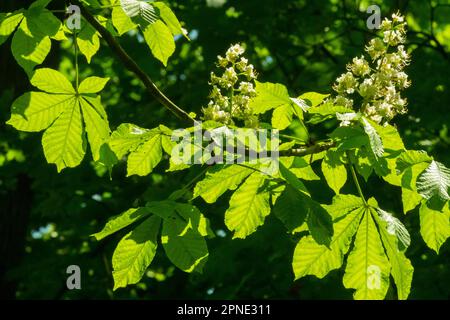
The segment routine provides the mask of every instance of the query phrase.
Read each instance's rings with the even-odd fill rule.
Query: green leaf
[[[391,273],[397,288],[398,300],[406,300],[410,292],[412,279],[414,270],[410,262],[406,257],[401,249],[399,249],[398,238],[387,231],[388,229],[385,222],[378,217],[375,210],[371,208],[375,220],[379,226],[379,230],[384,247],[385,247],[388,258],[391,265]]]
[[[270,213],[269,194],[267,191],[260,191],[260,188],[264,185],[265,178],[261,173],[256,172],[251,174],[239,188],[235,191],[230,200],[230,205],[225,214],[225,223],[229,230],[235,231],[233,238],[245,238],[256,230],[259,226],[263,225],[266,216]]]
[[[413,191],[417,191],[416,185],[416,181],[419,174],[423,172],[432,160],[425,152],[412,150],[408,150],[401,153],[398,157],[392,158],[386,158],[390,172],[389,174],[383,177],[384,180],[391,184],[396,186],[400,186],[405,189],[408,189]]]
[[[130,151],[133,151],[140,145],[149,138],[155,135],[155,130],[150,130],[139,127],[133,124],[125,123],[119,126],[112,134],[109,143],[110,147],[119,159],[121,158]]]
[[[97,53],[100,48],[100,43],[99,34],[90,24],[83,20],[84,24],[77,36],[77,44],[80,51],[86,58],[87,62],[90,63],[93,56]]]
[[[359,149],[355,150],[355,152],[350,153],[351,162],[355,167],[357,171],[364,179],[367,182],[369,178],[373,171],[373,168],[366,151],[363,147]]]
[[[336,113],[340,113],[344,114],[353,112],[353,110],[345,107],[340,106],[336,106],[331,103],[324,103],[324,104],[313,106],[307,111],[310,116],[309,120],[306,122],[313,124],[317,124],[332,118],[336,118]]]
[[[372,121],[368,120],[370,124],[375,130],[381,138],[384,149],[392,151],[405,150],[404,144],[397,129],[393,126],[389,124],[380,125]]]
[[[403,210],[405,214],[410,211],[416,208],[420,203],[423,198],[422,197],[422,196],[415,191],[411,191],[411,190],[406,188],[402,188],[402,196]]]
[[[378,158],[383,156],[384,151],[383,144],[381,138],[378,133],[375,129],[370,121],[363,117],[362,116],[361,120],[364,130],[368,136],[371,149],[372,150],[374,155]]]
[[[326,155],[322,163],[322,171],[328,184],[333,191],[337,194],[339,194],[340,190],[345,184],[347,180],[347,171],[344,164],[340,161],[340,153],[332,150],[329,150]]]
[[[48,68],[41,68],[36,70],[33,76],[30,81],[32,85],[43,91],[50,93],[65,94],[75,94],[75,91],[72,85],[63,74],[56,70]]]
[[[213,237],[215,233],[211,229],[209,220],[202,214],[198,208],[190,204],[180,203],[176,203],[174,207],[176,211],[187,223],[187,227],[197,232],[204,237],[208,236]]]
[[[277,129],[282,130],[286,129],[291,123],[292,122],[293,114],[294,109],[293,111],[292,105],[288,104],[285,104],[280,106],[275,109],[272,115],[272,126]]]
[[[80,101],[85,127],[92,154],[94,161],[98,161],[100,158],[100,150],[103,144],[107,143],[110,135],[110,131],[109,124],[107,118],[97,111],[95,107],[88,102],[89,101],[81,97]]]
[[[145,176],[152,172],[154,168],[158,165],[162,158],[162,153],[161,136],[157,134],[141,145],[134,151],[129,155],[127,165],[127,176],[136,175]]]
[[[420,208],[420,232],[424,240],[428,247],[432,249],[439,255],[439,250],[442,245],[450,236],[450,209],[446,205],[442,212],[434,210],[429,207],[426,202],[423,202]]]
[[[315,240],[310,236],[303,237],[296,246],[292,264],[296,280],[307,275],[313,275],[321,279],[325,276],[332,270],[340,268],[343,262],[343,258],[350,246],[353,237],[357,229],[363,213],[363,209],[356,209],[351,212],[345,217],[334,223],[334,234],[331,242],[329,248],[323,245],[317,244]]]
[[[92,235],[97,240],[101,240],[106,237],[117,232],[130,225],[148,216],[151,213],[144,207],[142,208],[131,208],[124,212],[109,219],[101,231]]]
[[[321,104],[326,98],[330,96],[329,94],[324,94],[313,92],[309,92],[301,95],[297,98],[304,100],[307,103],[310,108],[315,107]]]
[[[333,197],[332,205],[325,205],[323,206],[332,217],[334,221],[335,220],[344,216],[358,208],[364,207],[364,204],[361,198],[353,195],[340,194]]]
[[[295,189],[300,191],[308,195],[310,194],[304,184],[300,181],[292,171],[287,168],[286,167],[282,162],[280,162],[279,167],[280,174],[283,179],[290,185]]]
[[[339,127],[333,131],[329,136],[337,141],[337,151],[344,151],[349,150],[356,149],[369,144],[368,137],[366,133],[362,129],[358,127],[349,127],[343,126],[345,127]]]
[[[92,76],[94,77],[89,77],[83,80],[80,84],[78,90],[80,94],[90,94],[97,93],[103,90],[105,86],[110,79],[111,78],[104,78],[98,77]]]
[[[125,236],[118,244],[114,252],[112,260],[114,284],[114,290],[132,284],[138,283],[151,263],[156,253],[157,247],[157,236],[159,231],[161,220],[159,217],[152,216],[144,221],[132,231]]]
[[[24,17],[13,37],[11,48],[13,56],[19,65],[24,69],[28,76],[30,77],[35,66],[40,64],[44,61],[51,49],[51,42],[50,38],[41,32],[40,29],[35,29],[32,34],[30,22]]]
[[[222,166],[215,166],[207,172],[205,179],[197,183],[194,189],[194,197],[200,196],[208,203],[213,203],[224,193],[228,190],[235,190],[241,183],[244,179],[254,172],[254,170],[245,166],[235,165],[224,165]]]
[[[48,92],[30,92],[23,95],[13,102],[11,118],[7,123],[19,130],[32,132],[46,130],[42,139],[44,153],[48,162],[56,164],[58,172],[67,167],[74,167],[80,164],[85,155],[86,145],[86,130],[94,160],[99,161],[101,157],[101,149],[108,141],[110,131],[106,112],[101,104],[101,100],[99,96],[92,95],[88,96],[78,96],[69,81],[58,71],[46,68],[36,70],[30,82],[37,87]],[[103,162],[105,159],[105,152],[103,152]]]
[[[3,44],[14,31],[22,20],[23,18],[23,10],[17,10],[11,13],[0,13],[0,45]]]
[[[397,236],[399,246],[401,250],[408,248],[410,244],[411,239],[409,233],[404,225],[395,217],[391,214],[379,208],[376,208],[377,211],[381,220],[385,222],[386,230],[389,234]]]
[[[347,264],[343,281],[345,287],[356,289],[353,297],[357,300],[383,300],[389,287],[390,265],[385,253],[377,228],[371,215],[370,210],[366,209],[362,220],[357,232],[353,249],[350,253],[347,259]]]
[[[113,8],[112,13],[112,22],[113,24],[120,36],[127,32],[136,28],[136,24],[131,20],[120,6],[117,6]]]
[[[82,118],[79,101],[73,98],[70,105],[68,104],[62,114],[56,120],[45,132],[42,139],[42,143],[45,156],[48,162],[56,164],[58,172],[67,167],[75,167],[79,165],[83,159],[85,154],[86,144],[82,122]]]
[[[407,151],[402,153],[398,158],[396,162],[397,166],[397,169],[401,172],[403,172],[409,168],[412,167],[417,164],[425,163],[429,163],[434,159],[427,155],[428,154],[424,151],[408,150]]]
[[[289,185],[287,185],[284,190],[281,194],[276,200],[275,205],[273,209],[274,213],[283,223],[290,233],[291,232],[303,225],[307,215],[307,211],[303,209],[303,203],[302,199],[298,196],[298,191]]]
[[[433,160],[426,170],[418,176],[417,183],[416,183],[418,192],[426,199],[430,199],[435,196],[444,201],[450,200],[449,192],[450,182],[450,169],[446,168],[443,164]]]
[[[307,224],[311,235],[318,244],[329,246],[333,235],[333,225],[331,216],[328,213],[321,205],[308,196],[300,192],[299,191],[299,196],[302,200],[302,207],[307,213]]]
[[[155,22],[146,26],[143,32],[145,40],[150,48],[154,56],[163,63],[164,66],[167,66],[167,62],[170,56],[174,53],[175,49],[175,44],[173,36],[170,30],[162,21],[159,20]]]
[[[159,9],[159,15],[168,27],[173,35],[185,34],[178,19],[171,9],[165,4],[165,3],[157,1],[159,2],[153,2],[152,5],[157,8]]]
[[[36,132],[41,131],[49,127],[60,114],[69,106],[73,105],[77,99],[72,95],[55,95],[39,92],[28,92],[16,99],[11,108],[11,118],[6,122],[18,130],[30,132]]]
[[[292,167],[289,169],[297,178],[309,181],[320,180],[320,178],[314,171],[310,165],[306,165],[308,166],[296,168],[298,167]],[[300,158],[296,158],[296,160],[298,159],[302,159]]]
[[[151,24],[160,19],[156,12],[154,7],[150,4],[144,1],[136,0],[120,0],[121,7],[127,16],[136,20],[137,21],[143,20],[147,23]]]
[[[292,164],[289,169],[289,171],[293,173],[297,178],[310,181],[316,180],[320,180],[320,178],[314,171],[311,166],[309,162],[309,158],[307,162],[304,158],[295,157]]]
[[[250,103],[250,105],[253,110],[255,114],[264,113],[269,110],[275,108],[285,105],[290,105],[293,103],[290,99],[289,94],[287,89],[284,85],[280,84],[268,83],[263,83],[256,81],[256,91],[257,95]]]
[[[170,219],[164,220],[161,238],[162,243],[166,253],[171,262],[180,269],[186,272],[202,272],[202,269],[209,255],[207,245],[205,239],[195,230],[190,228],[186,230],[186,223],[178,219]]]

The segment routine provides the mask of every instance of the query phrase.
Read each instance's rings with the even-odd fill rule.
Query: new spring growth
[[[356,109],[359,104],[359,111],[367,117],[378,123],[386,123],[397,115],[406,113],[407,100],[401,96],[401,91],[410,86],[410,82],[404,68],[410,63],[410,58],[403,45],[406,40],[406,23],[403,16],[397,13],[392,15],[391,19],[385,19],[381,25],[382,38],[373,38],[365,48],[367,55],[354,58],[351,63],[347,65],[347,72],[341,75],[332,87],[338,93],[334,100],[334,104]]]
[[[212,87],[209,104],[206,108],[203,108],[203,120],[213,120],[228,125],[233,125],[235,121],[242,121],[246,127],[253,128],[258,126],[258,117],[254,115],[250,106],[250,100],[256,96],[254,81],[257,77],[255,70],[253,65],[249,64],[247,59],[243,55],[246,51],[240,44],[235,44],[229,48],[224,57],[218,56],[217,67],[224,71],[220,77],[211,71],[211,77],[210,84]]]

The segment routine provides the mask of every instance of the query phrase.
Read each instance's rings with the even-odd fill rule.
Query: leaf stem
[[[290,139],[292,140],[301,142],[302,144],[306,144],[306,142],[302,139],[297,137],[284,134],[279,134],[279,136],[283,138]]]
[[[360,197],[365,205],[367,206],[367,202],[362,191],[362,189],[359,183],[356,172],[354,168],[353,164],[350,159],[348,152],[347,153],[347,157],[349,161],[349,165],[353,180],[355,184]]]
[[[75,65],[76,79],[76,83],[75,90],[78,95],[79,79],[79,74],[78,57],[78,51],[77,34],[75,30],[74,33],[74,41],[75,59]]]

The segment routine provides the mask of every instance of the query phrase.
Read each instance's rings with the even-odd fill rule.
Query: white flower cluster
[[[382,39],[378,38],[372,39],[366,47],[365,50],[370,57],[369,61],[363,56],[355,58],[347,67],[348,72],[341,75],[336,81],[332,88],[338,93],[334,100],[335,104],[354,109],[355,104],[361,103],[360,111],[369,118],[378,123],[384,123],[392,119],[395,115],[406,113],[407,100],[401,97],[400,92],[411,85],[408,76],[403,70],[409,64],[410,58],[403,45],[406,39],[406,23],[401,15],[393,14],[391,20],[387,18],[381,23]]]
[[[224,69],[223,75],[219,76],[212,72],[210,84],[212,85],[212,90],[210,96],[210,101],[207,107],[203,108],[204,120],[212,120],[227,124],[234,124],[234,120],[242,121],[246,127],[256,127],[258,124],[258,117],[254,115],[249,105],[251,99],[256,96],[254,81],[257,77],[255,70],[253,65],[249,64],[247,59],[242,56],[245,51],[243,47],[237,44],[230,47],[226,53],[225,57],[218,56],[218,67]]]

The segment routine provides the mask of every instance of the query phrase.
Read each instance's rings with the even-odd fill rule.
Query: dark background
[[[112,252],[122,233],[98,243],[88,236],[100,229],[108,218],[130,207],[142,204],[149,200],[163,199],[195,175],[195,171],[166,174],[167,160],[151,176],[125,178],[125,167],[123,163],[114,168],[111,181],[105,169],[95,165],[87,155],[81,166],[58,173],[55,166],[46,164],[40,140],[42,135],[21,133],[6,125],[13,100],[31,88],[25,73],[15,62],[10,51],[11,38],[0,49],[0,298],[17,299],[159,299],[351,299],[353,293],[342,286],[342,270],[333,271],[323,279],[307,277],[295,282],[291,267],[292,254],[297,239],[287,234],[280,222],[270,215],[263,227],[245,240],[232,240],[223,223],[223,215],[229,199],[224,195],[215,205],[207,205],[199,199],[194,202],[211,220],[213,229],[221,235],[209,241],[210,257],[203,274],[186,274],[173,267],[161,249],[140,284],[112,292],[111,261]],[[119,40],[127,51],[169,97],[186,110],[198,113],[207,103],[209,72],[213,69],[216,56],[224,53],[231,43],[244,43],[248,49],[246,55],[259,72],[259,81],[285,83],[292,96],[309,91],[328,93],[335,78],[344,71],[346,63],[361,53],[372,32],[365,27],[367,5],[379,4],[384,16],[398,10],[407,15],[410,28],[407,46],[412,55],[412,62],[407,71],[413,83],[407,91],[409,114],[394,119],[409,149],[424,149],[448,166],[450,162],[450,90],[450,1],[418,0],[410,1],[276,0],[182,0],[168,2],[190,32],[192,41],[177,39],[177,49],[166,70],[152,57],[147,46],[132,35],[125,35]],[[103,45],[89,66],[83,56],[80,61],[81,77],[91,75],[108,76],[113,79],[101,95],[113,129],[125,121],[149,128],[162,123],[174,129],[180,126],[176,119],[150,96],[130,73],[126,71],[107,46]],[[403,217],[400,190],[374,178],[363,186],[367,195],[375,196],[382,207],[395,213],[406,225],[412,236],[412,244],[407,253],[415,269],[410,299],[450,299],[450,246],[448,241],[442,248],[439,256],[427,247],[420,236],[417,210]],[[73,51],[69,44],[53,42],[52,51],[43,65],[59,69],[73,76]],[[72,264],[80,265],[82,272],[82,290],[67,291],[66,286],[66,267]],[[322,203],[329,203],[332,196],[331,190],[324,190],[321,183],[309,183],[311,190]],[[0,12],[6,12],[29,5],[31,1],[1,0]],[[64,9],[64,1],[54,0],[49,8],[57,10]],[[312,128],[312,132],[320,137],[327,132],[326,128]],[[388,291],[387,299],[396,297],[392,289]],[[351,186],[346,186],[343,192],[354,192]]]

